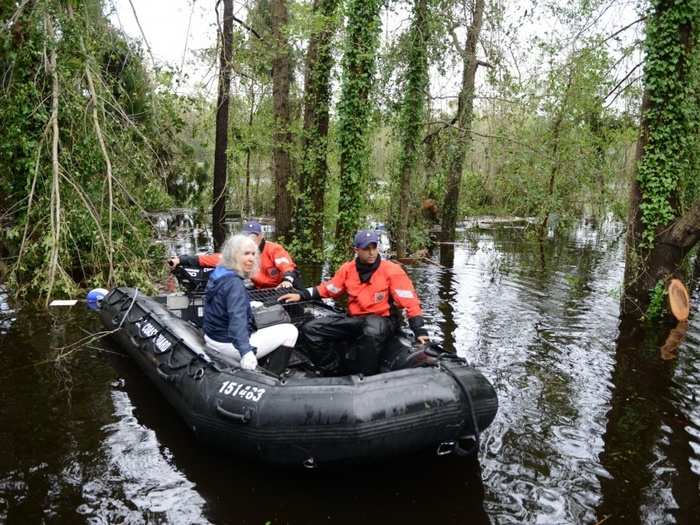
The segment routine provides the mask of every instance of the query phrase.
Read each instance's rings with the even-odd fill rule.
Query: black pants
[[[395,331],[395,322],[389,317],[383,317],[375,315],[359,316],[352,317],[340,314],[335,314],[312,320],[303,325],[301,332],[305,345],[314,364],[329,372],[338,371],[342,365],[345,373],[362,373],[366,375],[377,373],[379,369],[379,359],[385,342]]]

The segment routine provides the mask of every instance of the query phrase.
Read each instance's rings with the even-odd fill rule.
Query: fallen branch
[[[40,158],[41,154],[43,141],[48,129],[49,123],[48,123],[44,130],[42,137],[37,146],[37,151],[36,160],[34,168],[34,175],[28,201],[25,226],[15,269],[19,269],[23,254],[27,238],[28,229],[30,221],[29,218],[33,203],[38,175]]]
[[[52,41],[47,67],[47,71],[52,80],[52,96],[50,121],[52,132],[52,182],[50,212],[51,220],[51,253],[49,261],[49,270],[47,294],[45,306],[48,306],[55,281],[55,277],[58,264],[60,233],[61,209],[59,175],[58,148],[59,133],[58,122],[59,87],[56,65],[56,53],[53,27],[50,17],[46,14],[45,19],[46,30]]]
[[[112,228],[113,222],[112,212],[113,208],[112,167],[110,157],[109,157],[99,121],[97,109],[97,98],[91,72],[87,61],[85,67],[89,90],[91,97],[93,123],[103,157],[105,161],[107,172],[108,200],[108,235],[107,237],[109,244],[106,254],[108,259],[108,271],[107,286],[111,287],[113,280],[114,267],[113,262]],[[85,53],[85,47],[81,36],[81,46]]]

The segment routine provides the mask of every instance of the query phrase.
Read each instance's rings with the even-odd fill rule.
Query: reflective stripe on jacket
[[[320,284],[317,288],[319,296],[337,298],[346,292],[348,296],[348,312],[352,315],[362,315],[373,314],[385,317],[390,315],[390,308],[389,297],[391,296],[398,306],[406,309],[409,318],[422,315],[420,303],[411,280],[402,268],[396,263],[382,259],[379,266],[374,272],[367,283],[362,283],[356,268],[356,264],[354,260],[344,263],[331,279]]]
[[[270,288],[278,286],[286,275],[295,273],[296,266],[288,252],[279,244],[269,241],[265,239],[262,253],[260,255],[260,266],[258,271],[251,279],[256,288]],[[191,256],[180,256],[181,264],[188,265],[196,264],[200,267],[215,267],[221,262],[221,253],[214,253],[205,255]]]
[[[288,252],[279,244],[264,239],[264,244],[262,252],[260,255],[260,266],[259,270],[251,279],[256,288],[269,288],[278,286],[287,274],[294,273],[296,266]]]

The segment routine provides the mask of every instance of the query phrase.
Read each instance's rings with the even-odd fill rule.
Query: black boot
[[[271,372],[277,375],[281,375],[286,369],[290,359],[293,349],[292,347],[280,346],[270,354],[267,369]]]

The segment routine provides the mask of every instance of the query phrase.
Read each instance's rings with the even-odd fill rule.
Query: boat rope
[[[465,395],[469,407],[469,411],[474,431],[473,438],[474,436],[474,446],[470,449],[464,451],[463,455],[470,456],[474,452],[479,450],[480,442],[480,432],[472,398],[468,388],[458,376],[447,366],[444,365],[439,367],[453,378]]]
[[[133,306],[138,295],[138,288],[135,288],[133,297],[131,298],[131,302],[126,310],[126,311],[115,331],[120,329],[125,321]],[[122,309],[123,311],[123,306]]]

